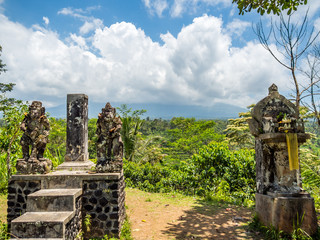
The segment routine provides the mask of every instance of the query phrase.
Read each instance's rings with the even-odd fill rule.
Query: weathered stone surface
[[[74,196],[77,197],[75,211],[71,218],[65,224],[65,239],[75,239],[75,235],[79,233],[78,229],[81,229],[81,225],[84,217],[88,214],[91,216],[91,226],[90,235],[87,233],[90,237],[102,238],[107,234],[115,236],[119,235],[121,227],[125,217],[125,209],[124,204],[125,198],[123,173],[109,173],[89,174],[84,171],[59,171],[53,172],[46,175],[13,175],[9,182],[10,194],[8,194],[8,222],[10,227],[13,219],[15,219],[26,212],[26,207],[27,199],[33,203],[28,203],[28,209],[33,211],[42,210],[57,209],[53,205],[64,207],[68,203],[72,202],[68,200],[64,201],[64,196],[75,190],[69,187],[76,185],[81,187],[84,195],[78,196],[79,192]],[[54,203],[54,199],[40,199],[45,196],[49,198],[60,192],[61,197],[57,197],[65,203]],[[56,186],[63,187],[63,183],[67,189],[60,190],[50,189]],[[30,192],[27,197],[23,192]],[[43,189],[38,192],[34,192],[41,188]],[[27,228],[24,224],[21,228]]]
[[[100,237],[106,235],[119,237],[121,227],[125,217],[125,209],[124,205],[125,197],[124,187],[125,187],[123,176],[117,181],[109,181],[101,180],[97,181],[89,180],[84,181],[83,190],[84,188],[83,197],[83,214],[84,216],[88,214],[91,216],[92,224],[90,230],[85,232],[85,237]],[[115,186],[119,186],[119,191],[112,190]],[[99,190],[99,194],[95,194],[98,192]]]
[[[74,211],[76,206],[75,205],[75,199],[79,197],[82,193],[82,189],[43,189],[29,195],[28,194],[27,208],[27,212],[41,212],[45,211],[50,212],[55,211],[59,212],[60,211]]]
[[[252,119],[249,121],[249,125],[251,133],[256,137],[261,134],[266,133],[272,133],[283,132],[286,130],[293,132],[299,133],[304,132],[304,126],[303,121],[299,119],[299,112],[296,108],[294,104],[288,100],[283,96],[279,94],[277,86],[274,83],[269,89],[269,95],[257,103],[251,112]],[[286,125],[286,129],[284,129],[284,125],[283,120],[285,119],[290,121]]]
[[[317,221],[315,213],[314,200],[309,195],[305,193],[301,187],[301,177],[299,173],[298,156],[298,146],[306,141],[310,136],[304,133],[304,127],[303,122],[299,117],[299,112],[295,105],[286,99],[278,93],[277,88],[274,84],[269,89],[269,95],[256,104],[251,113],[252,117],[249,123],[251,133],[255,136],[256,180],[257,185],[256,204],[256,210],[260,220],[264,225],[268,226],[272,225],[277,229],[289,233],[293,231],[293,224],[297,224],[296,220],[298,215],[302,228],[309,234],[314,234],[317,229]],[[294,137],[294,141],[290,142],[295,150],[289,153],[294,155],[295,167],[290,168],[287,138],[289,136]],[[293,165],[291,160],[291,166]]]
[[[108,102],[105,107],[102,111],[98,116],[96,133],[98,138],[97,143],[97,159],[96,172],[122,172],[123,144],[121,139],[120,130],[121,132],[122,123],[120,119],[116,114],[116,109],[111,106]]]
[[[64,224],[71,220],[73,216],[73,212],[50,212],[52,213],[46,212],[28,212],[15,219],[11,223],[11,233],[15,236],[19,238],[31,238],[36,236],[39,238],[63,238],[65,229]]]
[[[44,158],[39,158],[41,159],[31,159],[27,160],[23,159],[18,159],[16,164],[17,174],[45,174],[50,172],[52,168],[52,161],[48,159]]]
[[[8,199],[7,206],[8,204],[7,213],[7,220],[9,229],[10,229],[11,223],[12,220],[18,217],[26,212],[27,195],[24,193],[27,189],[29,193],[37,192],[36,191],[40,190],[41,186],[41,181],[32,179],[34,175],[21,175],[18,177],[30,177],[31,179],[25,179],[13,180],[9,181],[9,185],[8,188],[12,190],[8,193]],[[44,175],[37,175],[38,176],[46,176]],[[18,192],[22,192],[19,195]],[[12,191],[14,189],[16,190]],[[17,176],[19,175],[14,175]]]
[[[251,112],[252,118],[249,124],[251,132],[256,138],[255,151],[256,149],[256,169],[257,191],[258,193],[265,194],[268,192],[301,192],[301,177],[298,170],[291,171],[289,166],[288,147],[286,141],[286,133],[288,132],[297,134],[298,144],[304,143],[309,137],[309,135],[304,133],[304,128],[303,121],[299,117],[299,113],[294,104],[278,93],[277,86],[273,84],[269,89],[269,95],[257,103]]]
[[[305,231],[310,235],[316,234],[318,228],[317,224],[317,220],[314,203],[314,199],[309,196],[305,194],[295,195],[295,197],[291,196],[281,196],[277,197],[261,194],[256,194],[256,211],[258,215],[259,219],[264,225],[268,226],[271,224],[278,229],[290,234],[294,230],[293,225],[297,225],[297,215],[299,219],[298,225],[300,223],[301,228]]]
[[[39,173],[41,174],[50,172],[52,168],[52,164],[51,160],[43,158],[43,157],[48,139],[50,129],[50,125],[48,120],[45,115],[45,109],[40,101],[33,101],[29,107],[29,111],[26,115],[19,128],[24,132],[21,138],[20,143],[22,147],[23,159],[18,159],[16,167],[18,174],[35,174]]]
[[[84,94],[67,94],[67,137],[66,152],[65,161],[84,161],[88,160],[88,97]]]

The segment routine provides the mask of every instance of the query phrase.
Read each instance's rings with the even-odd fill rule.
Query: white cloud
[[[171,16],[174,17],[180,17],[186,12],[190,12],[195,13],[198,7],[202,5],[207,6],[216,6],[220,4],[221,4],[225,6],[230,6],[231,4],[232,3],[228,0],[174,0],[174,2],[171,9]]]
[[[103,26],[103,21],[100,19],[89,16],[84,15],[92,11],[100,8],[100,6],[93,6],[85,9],[86,10],[80,9],[74,9],[70,7],[61,9],[61,10],[57,13],[62,15],[71,16],[80,20],[85,23],[79,28],[79,32],[82,36],[83,35],[87,34],[94,30]]]
[[[43,19],[43,20],[46,26],[47,25],[48,25],[50,21],[49,22],[49,18],[44,16]]]
[[[236,37],[241,37],[243,33],[247,28],[251,26],[251,23],[239,20],[240,19],[234,19],[232,22],[228,23],[227,27],[226,28],[227,32],[231,35],[236,35]]]
[[[99,28],[103,27],[103,23],[102,20],[98,19],[91,19],[91,21],[85,21],[85,23],[81,26],[79,30],[80,34],[82,34],[83,35],[95,30]]]
[[[166,0],[143,0],[144,3],[146,8],[148,9],[149,13],[153,15],[155,12],[159,18],[160,17],[161,17],[164,10],[166,10],[168,8],[168,4]]]
[[[87,93],[91,101],[102,102],[110,101],[125,103],[143,102],[166,103],[178,103],[200,105],[210,105],[217,102],[230,103],[243,107],[255,102],[267,94],[267,88],[274,82],[279,85],[280,92],[288,82],[283,68],[272,59],[265,50],[256,43],[250,41],[244,48],[233,48],[231,36],[223,27],[222,19],[205,15],[194,19],[193,23],[181,29],[176,38],[169,33],[160,36],[165,44],[160,45],[145,34],[142,29],[137,29],[133,24],[125,22],[116,23],[108,27],[99,28],[87,38],[71,34],[66,43],[60,40],[57,34],[49,30],[38,28],[29,29],[17,23],[12,22],[0,14],[0,42],[3,47],[3,60],[7,64],[8,72],[0,77],[17,84],[13,94],[24,100],[45,100],[51,105],[57,104],[59,99],[64,99],[67,93]],[[87,49],[94,49],[100,55],[92,53]]]
[[[145,6],[148,10],[151,15],[155,14],[155,13],[160,17],[162,16],[164,11],[168,9],[170,13],[171,17],[180,17],[185,13],[192,13],[192,14],[196,13],[200,6],[206,6],[204,7],[212,6],[216,6],[220,4],[224,6],[230,6],[231,4],[230,0],[174,0],[172,4],[169,4],[167,0],[142,0]]]

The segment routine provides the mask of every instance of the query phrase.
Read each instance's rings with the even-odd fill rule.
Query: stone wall
[[[110,180],[101,180],[97,181],[93,180],[87,180],[83,182],[83,195],[82,199],[83,207],[82,213],[84,218],[89,215],[91,220],[91,225],[88,229],[84,226],[85,233],[85,237],[91,238],[96,237],[100,237],[105,235],[118,237],[123,222],[125,217],[125,209],[124,204],[125,196],[124,187],[125,187],[123,175],[118,181]]]
[[[7,206],[8,204],[7,213],[7,219],[9,231],[11,226],[10,224],[12,220],[20,216],[26,212],[26,208],[27,198],[28,195],[37,191],[41,189],[41,181],[39,180],[22,180],[18,181],[10,180],[8,186],[8,197]]]
[[[76,239],[77,236],[80,232],[82,228],[82,211],[81,213],[82,205],[82,201],[81,197],[78,197],[75,202],[76,208],[75,215],[71,221],[66,224],[65,235],[65,239],[67,240],[71,240]]]
[[[18,217],[26,212],[28,195],[41,189],[52,188],[82,188],[82,195],[76,199],[76,210],[75,215],[71,221],[66,224],[65,233],[65,239],[75,239],[80,230],[84,232],[83,238],[103,238],[105,235],[118,237],[125,217],[125,185],[123,173],[107,173],[89,174],[83,171],[63,171],[64,173],[57,171],[49,174],[29,175],[13,175],[9,181],[8,192],[8,214],[7,218],[9,226],[12,220]],[[84,224],[84,219],[87,215],[91,215],[91,221],[90,230],[89,232]]]

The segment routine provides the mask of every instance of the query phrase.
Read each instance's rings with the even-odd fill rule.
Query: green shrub
[[[124,161],[124,172],[126,179],[127,186],[132,187],[136,187],[143,190],[153,192],[164,192],[175,191],[190,195],[194,194],[205,197],[209,199],[214,197],[219,200],[231,201],[246,205],[252,205],[255,191],[255,170],[254,151],[245,149],[237,151],[230,151],[226,143],[211,142],[207,145],[200,148],[198,154],[194,154],[192,158],[173,165],[167,165],[160,163],[155,164]]]

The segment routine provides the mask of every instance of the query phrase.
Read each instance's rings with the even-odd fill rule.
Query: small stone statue
[[[97,148],[97,158],[98,160],[96,168],[97,172],[120,172],[122,168],[123,148],[123,144],[120,133],[122,125],[121,119],[116,116],[116,109],[111,106],[109,101],[102,110],[102,112],[98,116],[97,127],[96,134],[98,135]]]
[[[45,114],[45,109],[40,101],[33,101],[29,108],[29,113],[26,113],[25,117],[20,126],[20,129],[24,132],[21,138],[20,143],[22,147],[23,159],[18,159],[17,165],[17,169],[18,173],[22,173],[26,174],[33,173],[45,173],[50,171],[52,167],[51,161],[43,158],[43,157],[48,139],[50,129],[50,125],[48,120]]]

